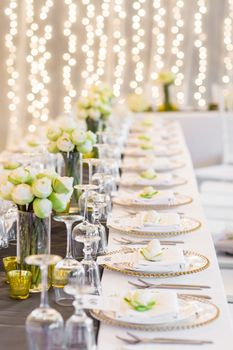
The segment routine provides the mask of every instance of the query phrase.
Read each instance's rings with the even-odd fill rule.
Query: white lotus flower
[[[33,181],[32,186],[32,191],[35,196],[39,198],[47,198],[52,192],[52,181],[47,177],[41,177],[43,178],[36,179]]]
[[[55,141],[53,142],[49,142],[49,145],[48,143],[47,148],[48,152],[52,153],[56,153],[55,154],[59,152],[59,150],[57,146],[57,142]]]
[[[12,190],[14,189],[14,185],[11,182],[7,181],[5,183],[1,183],[0,186],[0,197],[5,200],[9,200],[13,199],[11,197]]]
[[[97,137],[96,134],[95,134],[91,131],[90,130],[86,132],[86,136],[88,140],[90,140],[93,146],[97,141]]]
[[[158,194],[158,192],[155,188],[151,186],[148,186],[142,189],[144,190],[141,192],[140,192],[139,196],[143,198],[151,199],[154,195]]]
[[[59,119],[59,124],[62,130],[69,132],[70,132],[77,128],[78,125],[76,120],[70,117],[63,117]]]
[[[45,199],[36,198],[33,202],[33,210],[36,216],[42,219],[43,219],[50,216],[52,212],[52,203],[49,199],[43,198]]]
[[[10,182],[11,182],[16,185],[18,184],[27,183],[30,179],[30,174],[29,170],[26,169],[22,167],[18,167],[20,168],[17,168],[10,173],[8,178]]]
[[[32,192],[31,186],[30,186],[26,184],[18,184],[20,185],[16,185],[12,191],[11,196],[14,202],[19,205],[24,205],[28,204],[32,202],[34,198],[34,196]]]
[[[78,112],[78,118],[82,119],[86,119],[88,116],[88,110],[84,109],[80,109],[79,107]]]
[[[100,116],[101,116],[101,112],[99,110],[91,108],[91,109],[88,110],[88,115],[91,119],[95,120],[99,120]]]
[[[64,212],[66,209],[68,205],[70,198],[71,197],[66,194],[62,193],[58,193],[54,192],[50,195],[49,199],[52,203],[53,210],[56,212]]]
[[[56,141],[62,134],[62,130],[59,126],[55,125],[53,126],[52,126],[48,129],[47,134],[47,138],[51,141]]]
[[[156,301],[155,297],[151,291],[145,290],[135,290],[129,292],[124,299],[124,300],[128,301],[131,305],[133,307],[137,310],[137,309],[140,311],[145,311],[150,309],[155,305]],[[141,309],[140,309],[140,306],[145,308]]]
[[[85,142],[86,140],[86,132],[82,130],[75,129],[72,133],[71,135],[71,139],[72,141],[75,145],[79,145]]]
[[[148,260],[153,260],[151,261],[158,260],[158,257],[162,254],[162,250],[160,242],[158,239],[154,239],[150,241],[146,247],[141,249],[141,251],[144,257]]]
[[[92,151],[93,147],[93,145],[91,141],[90,140],[86,140],[84,143],[78,146],[77,147],[78,151],[83,154],[90,153]]]
[[[143,178],[151,180],[156,178],[157,176],[156,172],[152,169],[148,170],[141,172],[140,176]]]
[[[74,181],[73,177],[65,177],[57,176],[53,181],[53,187],[54,191],[58,193],[62,193],[66,194],[71,192],[72,190],[73,192],[73,181]]]
[[[75,146],[74,145],[70,139],[69,135],[67,134],[63,134],[57,141],[57,146],[60,151],[65,152],[69,152],[73,151]]]
[[[89,99],[88,98],[84,96],[80,96],[78,103],[78,105],[83,107],[86,108],[88,107],[89,103]]]

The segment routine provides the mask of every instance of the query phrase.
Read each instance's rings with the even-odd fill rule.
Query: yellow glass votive
[[[6,282],[9,283],[8,276],[8,272],[13,270],[17,270],[17,257],[15,256],[10,256],[3,258],[3,264],[6,274],[6,278],[7,278]]]
[[[27,299],[29,296],[29,290],[31,285],[31,281],[32,275],[30,271],[20,270],[13,270],[8,272],[8,278],[10,286],[10,297],[14,299]]]

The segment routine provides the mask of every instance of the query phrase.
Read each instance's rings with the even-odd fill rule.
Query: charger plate
[[[170,201],[170,203],[161,205],[162,204],[152,204],[148,199],[148,203],[146,199],[135,203],[133,200],[127,199],[122,198],[120,195],[112,198],[112,202],[115,204],[123,206],[132,207],[136,207],[142,209],[153,209],[160,210],[172,208],[184,205],[189,204],[193,201],[192,197],[178,193],[174,193],[174,200]]]
[[[189,318],[185,318],[184,320],[173,320],[170,322],[155,324],[150,324],[127,322],[122,319],[117,318],[114,312],[98,310],[90,310],[92,317],[106,324],[127,328],[140,330],[145,331],[162,331],[181,330],[194,328],[208,325],[219,317],[220,311],[218,307],[213,303],[203,298],[196,297],[185,295],[187,296],[178,296],[179,302],[182,308],[188,308],[191,306],[195,307],[193,314],[191,314]]]
[[[124,154],[124,155],[132,157],[141,157],[149,155],[154,155],[157,157],[170,157],[178,155],[182,153],[181,149],[177,148],[172,148],[168,149],[165,151],[156,152],[156,150],[143,150],[139,148],[131,147],[126,147],[123,152]]]
[[[129,180],[123,180],[122,177],[119,181],[119,185],[125,187],[132,187],[139,188],[149,186],[153,186],[159,189],[165,189],[174,187],[186,184],[187,182],[187,180],[186,179],[176,175],[173,175],[171,181],[167,183],[161,184],[157,184],[156,179],[154,180],[149,180],[143,179],[143,183],[131,181]]]
[[[125,225],[121,225],[121,218],[112,219],[108,227],[113,229],[122,233],[122,232],[131,235],[137,236],[154,238],[161,237],[167,237],[190,233],[200,228],[201,226],[201,222],[195,219],[189,217],[183,216],[180,220],[180,225],[179,229],[174,231],[168,232],[162,232],[154,230],[146,231],[142,229],[133,229],[124,224]]]
[[[122,264],[112,264],[112,265],[107,262],[108,258],[108,255],[116,254],[121,252],[128,253],[136,252],[139,248],[127,248],[129,247],[107,253],[105,257],[106,257],[105,262],[102,266],[106,269],[124,274],[133,276],[137,277],[152,278],[157,278],[174,277],[182,275],[186,275],[200,272],[208,268],[210,264],[210,262],[208,258],[198,253],[186,250],[183,251],[185,259],[185,266],[183,270],[176,271],[160,272],[156,272],[137,270],[133,268],[133,264],[128,263],[124,265]]]
[[[156,172],[160,173],[165,172],[169,172],[178,169],[182,168],[186,165],[185,164],[184,162],[179,160],[172,159],[170,160],[170,164],[168,167],[160,168],[156,167],[156,164],[155,166],[151,166]],[[122,163],[121,168],[122,170],[133,171],[137,171],[135,172],[141,171],[148,170],[148,164],[146,160],[147,159],[145,159],[145,163],[141,164],[138,161],[133,164],[127,164],[126,160]],[[135,158],[131,158],[131,159],[136,160]],[[145,157],[139,157],[141,158],[147,158]]]

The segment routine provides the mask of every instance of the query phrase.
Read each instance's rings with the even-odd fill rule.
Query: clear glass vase
[[[82,165],[82,155],[78,152],[71,152],[65,153],[67,152],[62,152],[62,154],[64,162],[64,169],[63,176],[73,177],[74,179],[73,186],[82,183],[83,174]],[[79,196],[77,191],[74,191],[72,196],[71,198],[71,202],[70,204],[71,208],[77,208]]]
[[[44,219],[39,218],[32,212],[28,212],[18,211],[17,228],[17,262],[20,269],[25,270],[29,270],[32,274],[32,280],[31,285],[30,292],[41,292],[41,278],[40,267],[33,265],[27,265],[25,262],[25,258],[30,255],[46,254],[50,254],[51,236],[51,218],[50,216]],[[48,288],[51,282],[48,279]]]

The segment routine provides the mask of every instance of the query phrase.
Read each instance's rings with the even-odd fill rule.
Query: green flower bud
[[[77,147],[78,151],[83,154],[90,153],[92,151],[93,147],[92,142],[90,140],[86,140],[84,143],[78,146]]]
[[[30,186],[26,184],[20,184],[16,186],[15,186],[12,191],[11,196],[14,202],[19,205],[25,205],[30,203],[33,201],[34,197]]]
[[[27,183],[30,179],[30,174],[29,170],[26,169],[22,167],[18,167],[20,168],[17,168],[10,173],[8,177],[9,181],[16,185],[19,184]]]
[[[53,186],[54,191],[58,193],[62,193],[66,194],[72,191],[73,189],[73,181],[74,181],[73,177],[63,177],[59,176],[54,179],[52,184]]]
[[[61,128],[57,126],[52,126],[54,127],[50,127],[47,132],[47,138],[51,141],[57,141],[57,140],[62,134],[62,130]]]
[[[39,179],[35,179],[32,184],[32,191],[35,196],[39,198],[47,198],[52,192],[52,181],[47,177],[43,177]]]
[[[52,202],[52,206],[54,211],[59,213],[60,212],[64,212],[66,210],[68,203],[70,199],[70,197],[66,195],[67,194],[53,192],[48,199]]]
[[[42,219],[43,219],[51,215],[52,211],[52,205],[51,201],[45,198],[43,199],[36,198],[33,202],[33,210],[36,216]]]

